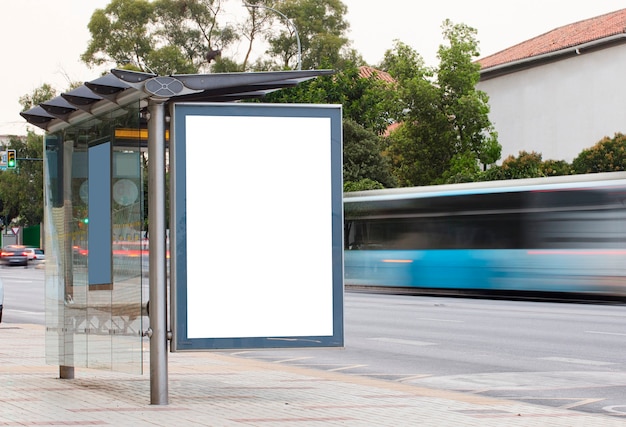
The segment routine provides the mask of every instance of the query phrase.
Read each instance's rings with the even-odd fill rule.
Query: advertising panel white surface
[[[330,346],[343,345],[343,265],[340,107],[284,106],[248,104],[184,105],[175,107],[176,177],[186,185],[176,185],[177,214],[175,239],[177,308],[177,332],[176,349],[264,347],[310,345]]]

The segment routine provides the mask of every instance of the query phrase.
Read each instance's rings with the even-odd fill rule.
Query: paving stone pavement
[[[600,427],[626,426],[626,420],[481,396],[413,386],[408,384],[241,358],[218,352],[168,353],[168,405],[150,405],[150,366],[145,366],[145,375],[134,375],[89,369],[75,368],[75,379],[59,379],[58,366],[46,365],[44,329],[41,325],[1,323],[0,328],[0,426],[217,426],[266,426],[271,427],[316,426],[562,426]]]

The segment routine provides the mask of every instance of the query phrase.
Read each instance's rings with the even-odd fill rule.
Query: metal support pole
[[[74,379],[75,375],[74,363],[76,350],[74,344],[75,326],[75,319],[70,315],[71,311],[65,306],[62,307],[58,324],[63,332],[59,335],[59,354],[61,357],[61,364],[59,367],[59,375],[60,379]],[[73,216],[72,193],[72,177],[74,148],[73,144],[66,141],[62,145],[62,159],[61,168],[63,176],[63,204],[65,221],[63,223],[63,236],[71,236],[71,224],[70,220]],[[74,280],[73,263],[72,238],[65,237],[63,240],[63,253],[61,254],[63,261],[63,279],[62,286],[56,296],[58,303],[68,302],[73,299]]]
[[[66,366],[60,365],[59,370],[60,379],[74,379],[75,377],[75,368],[72,366]]]
[[[167,300],[166,263],[165,195],[165,115],[164,100],[158,100],[150,99],[148,107],[150,116],[148,122],[148,180],[149,192],[148,215],[149,225],[148,229],[149,237],[149,288],[150,308],[149,313],[151,333],[150,338],[150,374],[151,404],[160,405],[168,405],[167,329]]]

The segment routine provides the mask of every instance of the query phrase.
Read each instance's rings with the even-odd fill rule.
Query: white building
[[[564,160],[571,162],[583,149],[590,148],[605,136],[612,137],[618,132],[626,133],[626,85],[624,81],[626,66],[626,8],[614,12],[560,27],[478,61],[481,65],[481,80],[476,88],[488,93],[491,112],[489,116],[499,135],[499,141],[502,146],[502,160],[510,155],[517,156],[521,150],[542,153],[543,160]]]

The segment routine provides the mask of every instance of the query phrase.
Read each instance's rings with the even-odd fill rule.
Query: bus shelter
[[[150,339],[151,404],[167,404],[167,352],[223,348],[321,346],[343,346],[343,258],[341,106],[324,105],[278,105],[242,102],[333,72],[325,70],[159,76],[154,74],[115,69],[109,73],[20,114],[30,123],[46,130],[44,146],[46,362],[60,366],[60,378],[73,378],[75,366],[142,374],[144,363],[143,341]],[[258,275],[239,278],[228,270],[206,275],[198,267],[204,261],[196,255],[205,243],[234,248],[233,241],[249,250],[213,261],[215,266],[228,265],[226,259],[246,257]],[[289,257],[302,242],[294,241],[294,227],[302,227],[308,249]],[[296,185],[285,186],[299,161],[303,177]],[[219,168],[227,164],[226,155],[243,159],[244,168]],[[246,182],[256,198],[246,200],[241,191]],[[268,318],[267,322],[245,320],[252,312]],[[253,295],[254,303],[241,298],[241,288]],[[256,295],[250,281],[265,291]],[[285,254],[288,263],[275,263]],[[238,173],[237,181],[226,175]],[[220,237],[219,230],[231,230]],[[296,316],[307,313],[300,322]],[[302,278],[314,277],[315,283]]]

